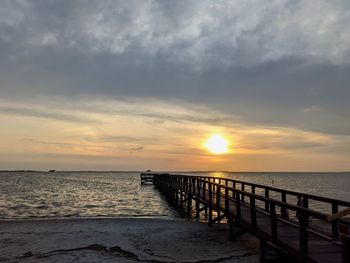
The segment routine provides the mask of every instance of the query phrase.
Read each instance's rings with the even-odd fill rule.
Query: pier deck
[[[337,213],[339,209],[350,208],[350,202],[290,191],[277,188],[224,178],[169,174],[160,174],[152,173],[154,185],[163,193],[186,211],[188,216],[195,213],[195,217],[199,218],[201,211],[206,213],[210,227],[215,222],[226,220],[230,227],[230,237],[234,239],[233,226],[236,226],[250,233],[260,239],[261,253],[263,257],[266,244],[273,247],[299,262],[342,263],[350,262],[349,252],[350,248],[348,236],[339,234],[338,224],[349,228],[350,223],[344,219],[338,218],[329,223],[329,216]],[[311,202],[321,202],[330,205],[330,215],[308,207]],[[287,201],[293,197],[295,201],[298,195],[304,198],[303,206],[298,206]],[[297,218],[293,215],[298,214]]]

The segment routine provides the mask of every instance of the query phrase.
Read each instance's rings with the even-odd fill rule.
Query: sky
[[[178,171],[191,170],[246,171],[350,171],[350,2],[346,0],[270,0],[236,0],[194,1],[146,0],[105,1],[1,0],[0,12],[0,169],[71,170],[161,170]],[[229,150],[223,154],[214,154],[204,147],[205,141],[214,134],[221,134],[229,143]]]

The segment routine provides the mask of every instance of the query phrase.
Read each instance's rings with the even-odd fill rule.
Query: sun
[[[215,154],[223,154],[228,152],[229,143],[222,135],[218,134],[214,134],[205,142],[204,146],[211,152]]]

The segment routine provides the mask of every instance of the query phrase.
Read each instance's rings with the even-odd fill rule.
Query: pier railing
[[[269,186],[236,180],[223,178],[211,177],[198,177],[207,181],[217,183],[221,185],[229,186],[240,189],[244,192],[249,192],[253,194],[260,192],[259,195],[263,194],[262,195],[267,198],[272,198],[280,201],[287,204],[287,196],[289,200],[293,196],[296,201],[298,197],[302,197],[303,203],[303,208],[309,208],[310,203],[323,203],[322,207],[329,207],[329,213],[326,212],[327,216],[338,213],[340,209],[349,208],[350,206],[350,202],[345,201],[321,196],[297,192],[278,188]],[[335,238],[339,235],[337,226],[338,222],[342,222],[347,224],[347,221],[340,220],[333,220],[331,224],[332,226],[332,237]],[[281,216],[285,218],[288,212],[287,208],[281,207]],[[268,202],[265,202],[265,210],[268,211],[269,207]],[[323,212],[319,212],[320,216],[321,214],[325,215]],[[299,211],[294,209],[295,212]],[[310,208],[315,210],[315,208]]]
[[[205,211],[208,216],[209,225],[226,218],[229,224],[238,226],[258,237],[263,242],[268,242],[301,262],[348,262],[342,254],[346,248],[350,250],[350,246],[345,248],[339,238],[338,225],[340,223],[350,228],[350,223],[343,219],[336,219],[329,223],[329,216],[338,212],[340,208],[350,208],[350,202],[286,190],[263,185],[224,178],[171,174],[153,174],[153,183],[169,197],[186,208],[189,215],[192,211],[192,202],[195,202],[195,212],[197,219],[201,211]],[[330,206],[330,214],[310,208],[309,203],[314,201],[321,202]],[[304,201],[302,207],[288,201],[292,197],[302,197]],[[298,216],[293,218],[289,216],[293,211]]]

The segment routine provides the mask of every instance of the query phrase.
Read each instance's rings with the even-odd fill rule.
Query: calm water
[[[139,173],[125,172],[62,172],[50,173],[28,172],[0,172],[0,218],[22,218],[45,217],[91,217],[104,216],[108,217],[129,216],[163,216],[172,218],[177,216],[176,212],[171,208],[152,185],[140,186]],[[350,201],[350,192],[348,188],[350,184],[350,173],[201,173],[201,175],[220,176],[267,185],[325,196]],[[316,207],[327,212],[328,208],[316,203]]]
[[[21,218],[44,217],[91,217],[104,216],[108,217],[125,216],[166,216],[171,217],[175,216],[173,211],[164,200],[152,185],[145,186],[141,186],[139,173],[111,172],[61,172],[49,173],[13,172],[9,173],[3,172],[0,175],[0,218]]]

